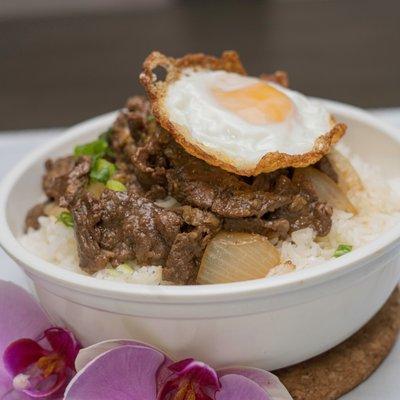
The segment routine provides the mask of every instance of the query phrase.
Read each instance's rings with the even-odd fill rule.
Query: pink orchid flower
[[[64,400],[195,400],[292,400],[290,394],[275,375],[263,370],[252,368],[228,368],[215,370],[206,364],[192,359],[175,362],[163,352],[146,344],[128,340],[111,340],[96,344],[80,351],[76,360],[77,375],[72,379],[66,390]]]
[[[9,282],[0,281],[0,399],[23,399],[38,398],[43,399],[54,398],[61,393],[75,372],[75,359],[81,347],[74,337],[69,331],[53,326],[48,317],[33,297],[19,287]]]

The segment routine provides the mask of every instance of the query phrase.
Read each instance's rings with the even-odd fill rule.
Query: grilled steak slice
[[[135,96],[128,100],[126,107],[120,114],[113,126],[110,144],[112,149],[116,155],[117,162],[117,167],[123,164],[125,169],[129,169],[136,177],[145,190],[151,190],[154,185],[158,186],[158,196],[165,197],[166,193],[165,189],[166,185],[165,169],[167,164],[167,161],[163,154],[163,148],[170,139],[168,134],[157,125],[151,115],[149,104],[143,97]]]
[[[269,215],[270,220],[285,219],[290,223],[290,232],[309,227],[313,228],[319,236],[323,236],[327,235],[331,228],[331,218],[333,210],[330,206],[325,203],[319,201],[311,182],[300,174],[293,177],[291,181],[288,177],[280,176],[277,182],[277,187],[278,192],[283,193],[287,195],[291,194],[291,200],[290,204],[284,206]]]
[[[167,176],[169,193],[179,201],[205,210],[209,210],[222,217],[238,218],[256,216],[260,217],[267,212],[271,212],[284,205],[290,203],[290,198],[264,190],[259,190],[255,189],[237,176],[215,167],[210,166],[202,161],[191,157],[190,161],[178,166],[167,171]]]
[[[196,279],[204,251],[207,245],[214,235],[220,230],[221,224],[220,219],[213,214],[209,212],[187,206],[182,206],[175,211],[182,217],[184,224],[181,228],[182,233],[178,234],[172,247],[165,266],[163,270],[163,276],[165,280],[181,283],[194,283]]]
[[[117,192],[105,190],[99,200],[86,193],[73,205],[72,210],[77,237],[81,268],[90,273],[94,272],[105,267],[108,262],[115,266],[135,258],[140,265],[164,265],[170,248],[176,236],[180,231],[182,220],[176,213],[159,207],[145,198],[138,195],[134,192]]]
[[[89,179],[89,174],[91,166],[91,159],[87,156],[74,157],[74,155],[53,160],[50,159],[46,161],[45,166],[46,171],[43,177],[43,188],[47,196],[51,199],[55,200],[61,207],[67,207],[81,191],[87,183]]]
[[[84,194],[72,207],[76,235],[81,268],[90,274],[104,268],[108,263],[116,266],[129,260],[135,259],[139,265],[166,265],[164,279],[181,284],[185,284],[196,277],[199,263],[207,241],[219,228],[219,220],[210,214],[199,210],[186,209],[170,210],[159,207],[149,200],[139,195],[135,192],[116,192],[105,189],[100,199],[96,199],[88,193]],[[190,247],[186,248],[182,243],[190,243]]]

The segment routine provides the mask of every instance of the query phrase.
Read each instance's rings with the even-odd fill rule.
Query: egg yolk
[[[293,106],[291,101],[288,96],[264,82],[260,82],[249,86],[234,90],[226,91],[216,88],[212,89],[213,94],[220,105],[236,114],[248,122],[254,124],[259,124],[278,123],[284,121],[292,110]]]

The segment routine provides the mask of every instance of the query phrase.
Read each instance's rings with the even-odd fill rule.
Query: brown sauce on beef
[[[178,284],[194,283],[205,247],[212,238],[220,229],[261,234],[271,239],[284,239],[293,231],[311,226],[321,237],[330,232],[332,209],[326,203],[320,202],[310,182],[301,177],[293,178],[293,170],[285,169],[251,178],[245,178],[209,165],[185,152],[152,118],[148,102],[142,96],[129,99],[113,126],[109,141],[113,154],[113,161],[117,167],[117,176],[129,189],[125,192],[116,192],[107,189],[97,198],[85,190],[88,183],[91,163],[90,157],[66,157],[46,161],[43,187],[48,198],[69,209],[73,217],[81,268],[88,273],[94,273],[109,264],[116,266],[134,258],[140,265],[163,265],[163,279]],[[173,209],[160,208],[154,201],[171,194],[181,204]],[[28,213],[27,226],[38,228],[38,217],[44,212],[39,206]],[[326,157],[315,166],[335,180],[337,176]]]

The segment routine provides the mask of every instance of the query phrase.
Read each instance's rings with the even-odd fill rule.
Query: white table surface
[[[365,382],[353,391],[342,398],[342,400],[400,400],[400,341],[398,341],[391,353],[376,372]],[[60,134],[63,129],[53,129],[49,130],[43,130],[12,132],[0,132],[0,178],[19,160],[33,148]],[[29,283],[22,272],[12,260],[0,249],[0,279],[10,280],[30,290]],[[372,111],[375,115],[400,128],[400,108],[395,108],[391,109],[381,109]]]

